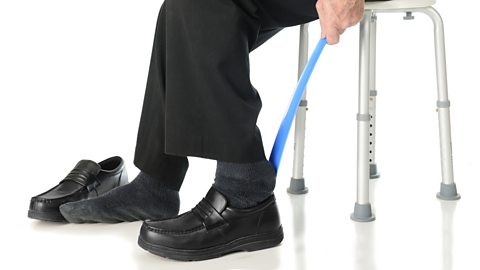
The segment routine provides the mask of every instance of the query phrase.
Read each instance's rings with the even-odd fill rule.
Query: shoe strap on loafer
[[[72,181],[77,183],[82,186],[86,186],[90,184],[88,183],[91,182],[92,177],[95,178],[95,182],[93,184],[97,182],[98,182],[98,184],[94,187],[98,186],[99,183],[97,176],[93,174],[89,171],[84,169],[76,168],[75,168],[71,170],[71,171],[60,183],[60,184],[67,181]]]
[[[98,181],[97,177],[96,177],[101,170],[101,166],[95,162],[90,160],[81,159],[70,172],[60,183],[67,181],[72,181],[82,186],[86,186],[90,184],[93,177]]]
[[[203,222],[203,224],[207,230],[211,230],[212,229],[223,225],[227,223],[218,211],[212,206],[208,200],[204,199],[202,199],[197,205],[197,206],[192,209],[192,213],[193,212],[198,215]]]

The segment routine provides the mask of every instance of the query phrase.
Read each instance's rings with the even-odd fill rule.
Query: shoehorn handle
[[[286,141],[298,107],[305,90],[306,85],[312,73],[316,63],[324,48],[327,43],[326,38],[321,38],[309,59],[299,79],[290,104],[286,114],[281,124],[276,137],[271,153],[269,160],[275,169],[275,173],[277,173],[281,159],[284,149]]]

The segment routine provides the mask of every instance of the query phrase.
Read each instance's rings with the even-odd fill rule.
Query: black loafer
[[[217,257],[237,251],[253,251],[273,247],[279,244],[283,239],[283,232],[275,199],[273,195],[257,206],[246,209],[236,209],[229,207],[226,198],[212,187],[204,199],[194,208],[190,211],[171,219],[156,221],[145,221],[142,226],[138,240],[140,247],[154,254],[172,259],[184,261],[203,260]]]
[[[118,156],[114,156],[97,163],[90,160],[80,160],[70,172],[59,184],[47,191],[31,198],[30,205],[28,213],[28,217],[35,219],[46,221],[61,222],[66,222],[59,210],[59,206],[67,202],[76,201],[95,197],[121,185],[128,183],[128,178],[124,162],[122,158]]]

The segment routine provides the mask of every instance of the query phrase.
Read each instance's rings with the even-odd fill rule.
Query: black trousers
[[[134,163],[139,169],[151,175],[163,178],[166,166],[172,175],[188,168],[187,155],[231,162],[252,162],[264,160],[265,156],[261,135],[256,123],[262,104],[259,94],[249,80],[249,53],[285,27],[302,24],[318,19],[315,7],[316,0],[165,0],[160,9],[157,23],[146,88],[135,150]],[[166,185],[179,190],[182,183],[174,177],[169,177],[174,180],[164,179]]]

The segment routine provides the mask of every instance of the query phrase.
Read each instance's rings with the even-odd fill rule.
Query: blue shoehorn
[[[306,65],[300,77],[296,88],[287,112],[281,124],[274,143],[269,160],[275,169],[275,173],[277,173],[284,149],[286,141],[298,107],[305,90],[306,85],[312,73],[316,63],[324,48],[327,43],[326,38],[321,38]]]

